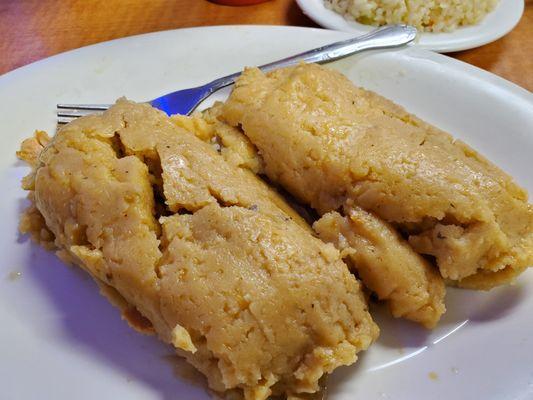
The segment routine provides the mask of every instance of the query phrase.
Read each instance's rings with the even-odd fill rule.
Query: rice
[[[461,26],[477,24],[491,11],[495,8],[498,0],[323,0],[326,7],[342,15],[347,19],[356,21],[364,24],[378,26],[389,24],[404,23],[415,26],[420,30],[430,32],[452,31]]]

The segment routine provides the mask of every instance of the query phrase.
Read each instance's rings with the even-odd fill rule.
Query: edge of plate
[[[518,7],[511,23],[495,35],[484,39],[483,38],[462,44],[456,40],[446,44],[432,43],[430,38],[428,43],[428,33],[422,33],[417,45],[421,48],[442,53],[458,52],[479,47],[498,40],[512,31],[521,20],[525,8],[524,1],[518,1]],[[341,30],[344,32],[359,32],[362,34],[372,29],[373,27],[358,23],[354,21],[345,20],[341,15],[324,7],[324,9],[327,13],[323,15],[316,12],[312,6],[309,6],[309,0],[295,0],[304,14],[317,23],[327,29],[334,30]],[[350,30],[345,30],[325,15],[329,15],[333,18],[341,18],[347,23],[353,23],[357,26],[350,26]],[[502,6],[501,1],[499,6]]]
[[[115,46],[121,42],[140,37],[155,37],[173,32],[197,31],[201,30],[215,32],[228,29],[248,31],[267,30],[304,31],[311,32],[318,35],[343,36],[332,40],[342,40],[353,36],[353,33],[331,29],[327,29],[307,27],[269,25],[214,25],[212,26],[196,27],[166,30],[129,36],[89,45],[59,53],[20,67],[6,73],[0,76],[0,87],[22,74],[30,73],[34,68],[38,68],[41,64],[50,62],[62,58],[71,56],[74,54],[99,47]],[[415,45],[409,45],[410,50],[420,53],[420,57],[430,58],[435,61],[445,63],[457,70],[459,64],[462,68],[464,74],[464,69],[477,78],[488,84],[498,86],[505,89],[529,102],[533,103],[533,93],[518,85],[494,74],[472,65],[445,55],[439,54],[420,47]],[[387,50],[376,50],[379,51],[389,51]]]
[[[424,49],[431,50],[443,53],[447,53],[458,52],[480,47],[498,40],[505,36],[513,30],[518,24],[522,18],[525,9],[525,5],[524,1],[519,1],[519,7],[516,12],[513,22],[509,24],[506,28],[497,33],[496,35],[490,38],[482,39],[472,42],[467,45],[459,45],[455,46],[451,45],[445,45],[435,46],[428,44],[424,44],[422,38],[419,46]]]

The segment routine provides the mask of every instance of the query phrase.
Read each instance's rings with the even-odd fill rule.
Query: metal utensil
[[[391,48],[406,45],[415,39],[417,35],[416,28],[406,25],[392,25],[377,29],[359,37],[337,42],[301,53],[284,59],[257,67],[265,72],[294,65],[300,62],[317,63],[327,63],[365,50]],[[218,90],[234,83],[236,78],[240,77],[241,71],[227,76],[219,78],[202,86],[176,91],[157,98],[148,103],[170,115],[177,114],[188,115],[204,100]],[[78,117],[107,110],[112,104],[57,104],[58,123],[67,123]]]

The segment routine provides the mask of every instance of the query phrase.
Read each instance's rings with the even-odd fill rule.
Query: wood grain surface
[[[71,49],[112,39],[143,33],[185,27],[230,24],[259,24],[317,26],[300,11],[294,0],[274,0],[254,6],[234,7],[217,5],[204,0],[0,0],[0,74],[37,60]],[[525,13],[517,27],[509,34],[500,40],[476,49],[450,54],[455,57],[501,76],[533,92],[533,0],[525,0]]]

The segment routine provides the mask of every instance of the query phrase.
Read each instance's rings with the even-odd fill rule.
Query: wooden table
[[[255,6],[241,7],[220,6],[204,0],[0,0],[0,74],[45,57],[83,46],[130,35],[161,30],[206,25],[235,24],[261,24],[317,26],[299,10],[294,0],[275,0]],[[526,0],[526,10],[518,26],[507,36],[491,44],[475,49],[452,54],[452,56],[492,72],[533,91],[533,0]]]

